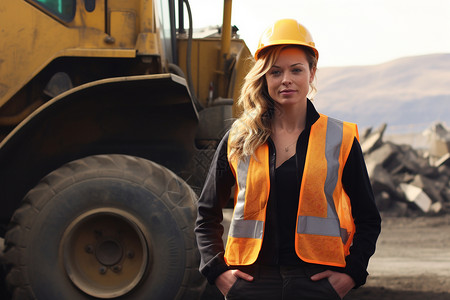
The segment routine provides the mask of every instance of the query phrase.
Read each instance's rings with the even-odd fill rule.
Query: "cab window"
[[[33,2],[34,4],[39,6],[63,21],[68,22],[72,21],[75,15],[76,0],[28,0],[29,2]]]

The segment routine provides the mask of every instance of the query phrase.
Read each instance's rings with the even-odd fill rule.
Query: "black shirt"
[[[297,219],[297,213],[298,209],[300,188],[299,183],[296,160],[296,154],[286,161],[275,170],[275,174],[276,202],[277,209],[276,209],[278,225],[274,225],[277,229],[279,238],[278,247],[278,264],[283,265],[292,265],[297,264],[300,259],[295,252],[295,231]],[[267,240],[271,239],[266,236]]]

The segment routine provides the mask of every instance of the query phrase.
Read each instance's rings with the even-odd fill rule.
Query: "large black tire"
[[[177,299],[199,299],[206,283],[198,272],[199,257],[193,230],[196,213],[195,205],[196,195],[186,183],[164,167],[144,159],[121,155],[97,155],[71,162],[51,173],[26,195],[21,207],[13,215],[6,237],[5,258],[10,269],[7,278],[14,299],[93,299],[97,298],[170,300]]]
[[[0,237],[0,299],[9,299],[10,297],[7,290],[6,286],[6,282],[5,280],[7,271],[5,262],[4,261],[4,252],[3,254],[4,246],[4,239]]]

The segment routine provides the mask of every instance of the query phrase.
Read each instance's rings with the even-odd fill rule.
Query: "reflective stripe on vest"
[[[250,157],[246,157],[238,163],[237,173],[240,175],[237,182],[238,188],[237,200],[235,204],[234,212],[233,217],[233,221],[230,226],[229,236],[233,237],[242,238],[247,238],[262,239],[263,235],[264,226],[264,222],[259,220],[248,220],[244,219],[245,196],[246,188],[247,176],[250,163]]]
[[[295,243],[297,255],[305,261],[315,263],[338,266],[345,266],[345,259],[353,237],[354,227],[349,199],[343,190],[341,180],[343,168],[353,143],[354,138],[357,134],[356,125],[335,120],[322,115],[311,127],[311,130],[300,192]],[[225,254],[225,260],[230,265],[247,265],[255,262],[260,251],[264,234],[264,225],[266,213],[266,207],[270,189],[269,158],[268,145],[264,144],[255,151],[254,156],[245,158],[238,162],[230,161],[231,168],[235,176],[237,183],[235,194],[235,207],[229,233]]]

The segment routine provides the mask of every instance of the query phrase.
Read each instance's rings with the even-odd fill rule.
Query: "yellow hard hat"
[[[283,19],[277,21],[266,29],[261,36],[258,45],[258,47],[255,53],[255,59],[258,59],[258,55],[261,50],[271,46],[278,45],[288,44],[305,46],[311,48],[314,52],[317,60],[319,56],[318,50],[315,48],[315,44],[309,31],[304,26],[293,19]]]

